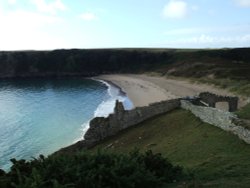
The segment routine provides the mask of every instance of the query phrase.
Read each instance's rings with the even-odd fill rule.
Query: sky
[[[42,50],[78,48],[132,48],[136,47],[140,48],[145,47],[154,48],[214,48],[237,47],[250,47],[250,0],[122,0],[35,0],[0,0],[0,50]]]

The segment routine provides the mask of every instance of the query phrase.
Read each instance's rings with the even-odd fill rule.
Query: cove
[[[46,155],[50,154],[61,148],[71,144],[82,138],[88,127],[88,122],[94,117],[99,115],[104,116],[112,112],[115,100],[125,101],[126,97],[119,92],[119,89],[104,83],[89,79],[73,78],[65,78],[61,79],[43,79],[1,80],[0,83],[0,168],[4,169],[8,169],[12,163],[8,162],[11,158],[22,159],[31,159],[31,157],[36,157],[41,154]]]

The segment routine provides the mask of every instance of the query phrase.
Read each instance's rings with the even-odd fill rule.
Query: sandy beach
[[[210,85],[202,84],[196,84],[181,80],[167,79],[163,77],[151,76],[146,75],[142,74],[143,75],[127,74],[114,74],[110,75],[101,75],[96,78],[109,81],[119,86],[128,96],[132,101],[135,107],[144,106],[154,102],[158,102],[163,100],[172,99],[180,97],[191,96],[197,95],[201,92],[205,92],[208,91],[220,95],[230,95],[234,96],[235,95],[227,90],[216,88]],[[239,107],[245,106],[246,101],[241,98],[239,102]],[[224,109],[228,107],[223,103],[217,105],[219,108]]]

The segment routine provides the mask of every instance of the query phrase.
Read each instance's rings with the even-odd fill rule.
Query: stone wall
[[[97,117],[91,120],[89,128],[84,136],[84,140],[82,140],[68,147],[62,149],[57,152],[72,152],[78,150],[91,148],[106,138],[115,135],[119,132],[127,128],[138,124],[148,119],[175,109],[181,107],[184,109],[189,110],[196,116],[204,122],[214,125],[226,131],[231,132],[236,135],[250,145],[250,133],[249,129],[245,128],[244,122],[237,118],[233,113],[227,112],[215,108],[200,106],[204,104],[200,102],[201,100],[210,104],[215,104],[215,101],[226,100],[237,102],[239,98],[218,96],[207,92],[206,93],[202,93],[197,97],[188,97],[180,99],[174,99],[151,104],[149,106],[141,107],[136,108],[132,110],[125,110],[121,102],[117,101],[115,106],[114,113],[109,115],[107,118],[103,117]],[[236,107],[237,107],[237,104],[232,104]]]
[[[246,128],[244,128],[244,122],[237,118],[237,116],[229,112],[226,112],[215,108],[199,106],[194,105],[190,102],[185,100],[181,100],[181,106],[182,108],[190,111],[204,122],[214,125],[226,131],[232,132],[232,133],[236,135],[247,143],[250,144],[250,131]]]
[[[137,124],[157,115],[165,113],[172,110],[180,107],[180,99],[174,99],[172,100],[164,101],[156,103],[150,104],[149,106],[143,107],[139,107],[132,110],[124,110],[122,103],[117,101],[115,106],[114,113],[109,115],[107,118],[101,117],[97,117],[91,120],[90,122],[90,126],[88,130],[84,136],[84,139],[91,142],[97,142],[102,140],[108,137],[116,134],[120,131]]]
[[[107,118],[103,117],[97,117],[91,120],[90,123],[89,128],[84,136],[84,140],[79,141],[76,143],[67,147],[61,149],[54,154],[69,153],[77,151],[84,149],[88,149],[93,147],[101,141],[110,136],[116,135],[119,132],[127,128],[135,125],[148,119],[153,117],[170,111],[181,107],[180,99],[172,99],[174,100],[169,100],[156,103],[153,103],[148,106],[143,107],[139,107],[131,110],[125,110],[122,103],[117,101],[115,106],[114,113],[109,115]]]
[[[238,97],[232,96],[221,96],[208,92],[202,92],[204,93],[200,93],[199,96],[200,100],[208,104],[209,107],[215,107],[217,102],[228,102],[229,106],[229,112],[233,112],[237,110],[238,106]]]

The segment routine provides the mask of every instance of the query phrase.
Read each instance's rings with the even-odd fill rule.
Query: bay
[[[47,155],[52,153],[61,148],[69,145],[83,138],[83,136],[87,129],[90,119],[96,116],[106,116],[113,111],[115,100],[119,100],[123,102],[128,110],[133,106],[129,99],[116,87],[107,83],[89,79],[83,79],[77,78],[75,79],[36,79],[8,80],[0,81],[0,168],[8,170],[11,164],[9,161],[11,158],[22,159],[29,159],[36,157],[40,154]]]

